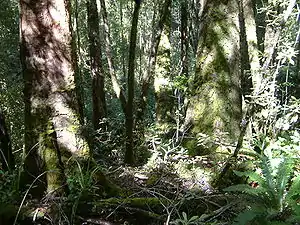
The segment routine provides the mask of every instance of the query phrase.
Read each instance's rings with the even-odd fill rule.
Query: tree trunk
[[[71,14],[69,15],[71,34],[72,32],[72,58],[74,66],[74,75],[76,95],[78,106],[79,117],[81,125],[84,125],[85,121],[84,106],[84,102],[83,83],[83,79],[80,67],[79,66],[79,59],[81,54],[80,47],[81,49],[81,44],[79,30],[79,22],[78,18],[79,14],[78,9],[78,0],[75,0],[74,5],[74,19],[72,23],[71,20]],[[67,7],[71,7],[71,2],[68,2],[69,6]]]
[[[0,170],[2,169],[5,171],[12,171],[14,168],[15,164],[14,157],[12,153],[12,150],[10,138],[6,124],[4,115],[1,109],[0,112],[0,161],[1,165]]]
[[[188,45],[189,47],[188,38],[188,29],[187,31],[188,25],[188,13],[187,8],[188,10],[187,1],[182,1],[181,4],[181,65],[182,63],[181,68],[182,72],[181,73],[182,75],[187,77],[188,75]]]
[[[100,129],[100,122],[106,115],[106,106],[104,86],[104,73],[101,60],[101,48],[100,43],[99,20],[98,13],[97,4],[96,0],[89,0],[87,3],[88,20],[89,34],[89,41],[90,61],[90,65],[92,77],[92,85],[93,113],[93,125],[95,130]]]
[[[43,192],[43,187],[47,188],[47,193],[52,193],[63,189],[65,182],[61,156],[69,157],[71,155],[78,157],[89,157],[89,150],[85,141],[80,134],[80,124],[78,104],[76,96],[74,77],[74,62],[72,59],[69,8],[69,2],[62,0],[20,0],[21,24],[21,56],[25,86],[24,87],[25,111],[25,155],[23,185],[36,181],[46,169],[45,186],[42,181],[38,183],[38,190],[31,190],[34,195],[40,196]]]
[[[128,88],[128,97],[127,101],[125,118],[126,122],[125,127],[126,125],[126,144],[125,159],[125,163],[133,165],[134,161],[134,154],[133,147],[134,149],[133,136],[133,126],[134,122],[133,113],[134,89],[135,75],[134,76],[135,64],[135,60],[137,32],[138,19],[140,7],[140,2],[136,1],[133,14],[132,23],[130,37],[129,55],[128,70],[128,78],[127,82]]]
[[[137,113],[137,123],[138,123],[142,122],[147,104],[148,94],[149,87],[151,83],[151,79],[153,79],[153,77],[155,69],[156,59],[158,48],[165,23],[172,0],[165,0],[165,1],[162,6],[159,17],[159,20],[156,25],[153,31],[150,50],[147,70],[143,77],[141,95],[139,99]]]
[[[241,50],[241,64],[242,82],[241,84],[244,96],[251,94],[253,88],[255,93],[259,90],[260,85],[262,81],[261,72],[260,74],[259,51],[257,33],[255,18],[254,11],[254,5],[252,0],[244,0],[240,2],[240,28]]]
[[[240,130],[240,124],[242,116],[241,95],[240,55],[239,18],[238,19],[239,11],[238,3],[234,0],[226,1],[222,0],[210,1],[206,4],[203,14],[203,22],[202,35],[199,43],[197,60],[196,73],[194,83],[194,96],[190,99],[190,103],[187,112],[185,126],[191,127],[192,134],[204,134],[210,137],[220,139],[226,143],[236,141],[239,136]],[[197,154],[205,153],[204,150],[214,149],[215,144],[212,140],[212,146],[206,145],[202,147],[195,140],[187,142],[187,147],[194,151],[199,151]]]
[[[105,0],[100,0],[102,16],[105,30],[104,32],[104,36],[106,45],[105,46],[106,55],[108,63],[109,71],[111,78],[111,79],[113,86],[114,91],[117,97],[120,101],[123,112],[126,114],[126,100],[125,96],[124,91],[119,83],[117,76],[115,72],[114,63],[112,57],[110,34],[108,22],[108,18],[106,9]]]

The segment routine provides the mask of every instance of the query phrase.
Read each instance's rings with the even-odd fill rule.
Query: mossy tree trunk
[[[10,138],[5,120],[5,118],[4,114],[1,109],[0,112],[0,164],[1,162],[0,170],[2,169],[5,171],[10,171],[14,169],[15,164],[14,157],[12,151],[11,143]]]
[[[214,137],[221,138],[228,143],[237,140],[240,132],[240,125],[242,114],[241,81],[240,58],[240,38],[239,15],[239,6],[237,1],[233,0],[216,0],[214,1],[208,1],[205,6],[203,13],[203,25],[201,33],[202,35],[199,42],[197,59],[196,72],[194,82],[193,98],[191,97],[187,113],[185,124],[192,128],[191,131],[194,135],[201,133]],[[191,148],[198,148],[197,142],[191,142],[186,145]]]
[[[90,62],[90,66],[92,77],[92,82],[93,116],[93,125],[95,130],[101,128],[100,123],[102,118],[106,117],[106,106],[104,86],[104,73],[101,60],[100,32],[99,29],[99,18],[98,13],[97,4],[96,0],[89,0],[87,3],[88,22],[89,34],[89,40]]]
[[[62,0],[20,0],[21,56],[24,79],[25,121],[25,159],[24,168],[23,185],[30,184],[46,170],[44,179],[45,185],[42,181],[38,182],[37,189],[32,191],[33,195],[42,196],[45,187],[48,194],[63,189],[65,181],[61,156],[66,156],[89,157],[89,150],[86,142],[80,135],[80,124],[78,104],[76,96],[74,76],[74,64],[72,59],[70,21],[69,12],[69,2]]]

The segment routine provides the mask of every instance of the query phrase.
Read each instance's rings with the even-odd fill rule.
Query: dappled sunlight
[[[0,225],[77,225],[82,224],[183,225],[247,225],[298,224],[300,216],[300,130],[300,85],[299,2],[282,0],[265,1],[255,0],[190,0],[182,1],[160,0],[151,1],[125,0],[112,1],[108,0],[5,0],[0,11]]]

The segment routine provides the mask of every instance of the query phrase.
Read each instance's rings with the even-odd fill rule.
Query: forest
[[[238,225],[300,225],[300,0],[2,0],[0,11],[0,225]]]

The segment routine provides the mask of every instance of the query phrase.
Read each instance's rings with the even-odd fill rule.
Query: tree
[[[108,64],[109,71],[113,87],[115,94],[120,101],[122,110],[125,115],[126,113],[126,106],[127,102],[126,101],[125,92],[119,82],[115,71],[114,63],[112,54],[112,50],[110,32],[106,7],[105,0],[100,0],[101,8],[101,12],[103,20],[104,26],[104,30],[105,48],[106,56]]]
[[[73,8],[73,14],[74,15],[70,14],[70,19],[72,38],[72,58],[74,66],[74,78],[76,87],[75,88],[76,92],[76,96],[78,104],[78,109],[80,118],[80,122],[83,126],[85,122],[84,103],[84,96],[82,84],[83,82],[83,76],[81,70],[79,61],[81,53],[81,42],[79,28],[80,24],[79,23],[79,5],[78,0],[74,0],[72,6],[72,2],[68,3],[71,5],[69,6]]]
[[[200,133],[208,135],[212,137],[219,137],[223,136],[225,140],[230,141],[236,140],[239,135],[241,118],[242,113],[241,88],[240,57],[240,38],[239,17],[239,7],[237,2],[233,0],[226,1],[220,0],[215,1],[208,1],[205,5],[202,17],[203,20],[202,35],[198,45],[198,50],[196,70],[194,85],[193,96],[190,100],[185,123],[186,127],[191,127],[191,133],[195,135]],[[188,148],[199,149],[194,141],[187,142]]]
[[[158,20],[155,24],[152,34],[152,36],[149,56],[148,59],[147,69],[145,73],[143,74],[141,91],[141,95],[139,99],[138,105],[137,116],[137,123],[142,122],[147,104],[148,94],[149,88],[151,84],[151,80],[153,79],[154,75],[157,55],[158,49],[165,23],[169,14],[170,4],[171,6],[171,0],[165,0],[162,5],[161,8],[159,15]]]
[[[87,3],[88,22],[89,32],[89,40],[90,44],[89,48],[90,54],[90,65],[92,77],[92,81],[93,115],[93,125],[96,130],[100,128],[100,120],[106,116],[106,106],[104,86],[104,73],[102,65],[101,56],[100,36],[99,27],[99,19],[97,5],[96,0],[89,0]]]
[[[135,5],[133,13],[132,23],[130,35],[129,57],[128,66],[128,73],[127,84],[128,88],[127,93],[128,98],[127,100],[125,117],[126,135],[126,143],[125,160],[124,158],[125,163],[132,164],[134,163],[134,157],[133,150],[134,146],[133,139],[134,117],[133,112],[134,90],[134,86],[135,78],[134,74],[135,66],[135,51],[136,47],[137,31],[138,19],[140,7],[140,1],[135,1]]]
[[[31,1],[20,0],[21,52],[21,57],[23,70],[24,82],[25,118],[25,156],[23,184],[27,184],[39,179],[44,171],[46,171],[45,179],[46,183],[47,193],[52,193],[62,189],[65,182],[62,157],[68,157],[72,155],[79,157],[89,157],[89,150],[85,141],[80,134],[80,123],[78,109],[78,104],[75,92],[74,71],[74,61],[72,60],[71,45],[71,36],[69,16],[69,1],[58,0],[54,1],[40,0],[36,1],[30,0]],[[43,183],[39,181],[38,190],[35,190],[35,195],[41,195],[44,187]]]

